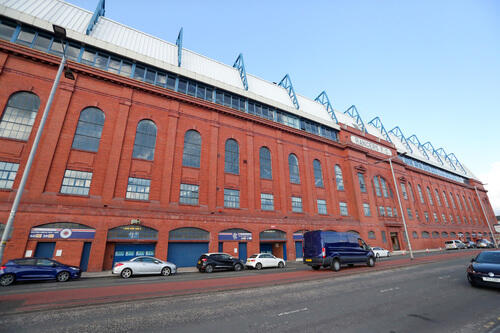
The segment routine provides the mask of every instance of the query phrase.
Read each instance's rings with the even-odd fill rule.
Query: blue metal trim
[[[416,135],[414,134],[408,138],[408,142],[409,141],[416,145],[418,149],[427,159],[427,160],[431,160],[430,159],[425,149],[424,149]]]
[[[431,152],[432,156],[433,156],[442,164],[440,165],[444,165],[444,164],[438,153],[437,153],[432,144],[429,141],[425,143],[424,142],[423,146],[427,151]]]
[[[181,26],[176,42],[176,44],[178,48],[178,67],[181,67],[182,61],[182,52],[183,34],[183,29]]]
[[[348,114],[350,116],[355,120],[357,125],[361,128],[362,131],[366,133],[367,131],[365,126],[363,122],[355,105],[353,105],[350,107],[345,111],[344,110],[344,114]]]
[[[291,80],[288,73],[283,78],[279,83],[278,85],[286,89],[296,109],[298,109],[300,108]]]
[[[440,148],[436,150],[436,153],[443,159],[448,162],[449,165],[455,170],[456,170],[456,168],[455,166],[444,150],[443,148]]]
[[[413,153],[413,151],[410,146],[407,140],[404,136],[401,130],[397,125],[396,127],[395,127],[388,132],[392,134],[395,136],[400,139],[400,140],[410,152],[411,153]]]
[[[334,110],[331,104],[327,95],[326,91],[322,91],[314,100],[320,103],[325,107],[327,111],[330,115],[333,120],[338,124],[338,120],[336,116],[335,115]]]
[[[97,23],[100,16],[104,16],[105,14],[105,0],[100,0],[92,17],[90,20],[90,21],[86,30],[86,35],[90,35],[91,32],[93,28]]]
[[[457,166],[465,173],[466,173],[465,169],[464,168],[458,160],[454,154],[455,153],[451,153],[447,155],[447,158],[451,161]]]
[[[367,124],[370,124],[376,128],[379,129],[382,134],[386,139],[388,142],[393,143],[388,134],[382,122],[378,116],[374,118]]]
[[[21,25],[18,24],[15,29],[10,41],[10,42],[15,43],[18,37],[21,30]]]
[[[233,66],[234,68],[238,69],[241,79],[242,82],[245,89],[246,90],[248,90],[248,84],[245,67],[242,53],[240,53],[235,62]]]

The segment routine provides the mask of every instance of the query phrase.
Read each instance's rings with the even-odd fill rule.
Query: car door
[[[278,267],[279,259],[277,258],[273,255],[271,255],[270,262],[271,267]]]
[[[153,274],[157,273],[159,274],[161,270],[161,268],[159,264],[161,262],[153,258],[145,257],[143,258],[142,259],[142,263],[143,273],[146,274]]]
[[[270,254],[265,254],[265,256],[264,260],[265,264],[262,266],[267,267],[272,267],[274,263],[274,256]]]
[[[229,255],[225,254],[221,254],[220,256],[222,264],[224,268],[229,268],[233,266],[233,261],[231,257]]]
[[[36,259],[34,258],[27,258],[29,259],[24,259],[16,260],[15,263],[16,278],[19,280],[23,279],[32,279],[36,273]]]
[[[48,259],[42,259],[44,258],[40,259],[36,259],[36,266],[35,273],[33,276],[34,278],[47,279],[53,278],[57,275],[57,271],[56,264],[52,261]]]

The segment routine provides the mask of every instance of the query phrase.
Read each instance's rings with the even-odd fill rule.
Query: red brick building
[[[145,254],[172,261],[181,266],[193,266],[199,253],[219,250],[241,257],[261,251],[269,251],[288,260],[300,259],[302,231],[317,229],[358,232],[367,243],[395,250],[408,250],[404,237],[403,213],[408,227],[409,240],[414,250],[443,247],[444,241],[457,238],[471,239],[491,237],[488,223],[494,223],[494,214],[483,186],[455,157],[415,137],[405,138],[397,127],[387,132],[378,117],[365,126],[354,107],[343,113],[333,110],[325,93],[314,100],[295,94],[288,75],[277,85],[246,75],[241,57],[232,68],[136,31],[98,16],[94,26],[92,13],[57,0],[50,0],[45,5],[58,5],[57,10],[74,16],[74,22],[64,25],[67,30],[66,54],[75,79],[62,78],[53,103],[6,249],[4,260],[26,256],[51,256],[60,261],[95,271],[111,268],[114,260]],[[51,31],[51,23],[62,24],[26,7],[0,5],[0,190],[0,222],[6,221],[46,103],[64,49]],[[135,34],[127,39],[142,38],[148,49],[105,39],[117,31]],[[392,156],[396,185],[388,160]],[[402,203],[402,212],[397,199],[398,193]]]

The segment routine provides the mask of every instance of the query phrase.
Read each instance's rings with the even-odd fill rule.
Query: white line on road
[[[395,288],[392,288],[380,290],[380,293],[383,293],[391,291],[399,290],[401,288],[397,287],[393,287]]]
[[[437,278],[439,279],[447,279],[451,277],[451,275],[444,275],[446,276],[441,276]]]
[[[280,316],[287,315],[299,312],[306,311],[309,309],[307,308],[301,308],[303,309],[292,310],[294,311],[283,312],[277,315]]]

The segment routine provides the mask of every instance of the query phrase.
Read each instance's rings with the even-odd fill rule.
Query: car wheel
[[[389,251],[387,254],[387,257],[390,257],[391,255]]]
[[[376,255],[376,258],[379,258],[380,256],[380,254],[378,252]]]
[[[122,270],[121,274],[120,274],[122,278],[127,279],[125,278],[130,278],[132,275],[132,270],[128,268],[126,268]]]
[[[373,257],[369,257],[367,262],[367,266],[372,267],[375,265],[375,261]]]
[[[60,282],[64,282],[68,281],[70,276],[69,272],[65,271],[61,271],[63,272],[58,273],[56,277],[57,281]]]
[[[6,274],[1,277],[0,278],[0,285],[3,286],[8,286],[14,282],[15,280],[15,276],[12,274]]]
[[[241,271],[243,267],[242,266],[241,264],[237,264],[234,266],[234,270],[237,271]]]
[[[469,275],[467,275],[467,279],[469,283],[472,287],[477,287],[477,284],[471,279]]]
[[[262,264],[261,263],[257,263],[255,266],[255,269],[259,270],[262,269]]]
[[[319,270],[320,268],[320,266],[311,266],[313,270]]]
[[[282,267],[283,269],[285,265],[284,262],[280,261],[278,264],[278,268],[282,269]]]
[[[340,262],[338,259],[334,259],[332,262],[331,266],[331,270],[335,271],[339,271],[341,267]]]
[[[208,273],[212,273],[214,269],[213,265],[207,265],[205,269],[205,272]]]
[[[163,276],[169,276],[171,273],[171,269],[168,267],[164,267],[163,269],[162,267],[161,274]]]

